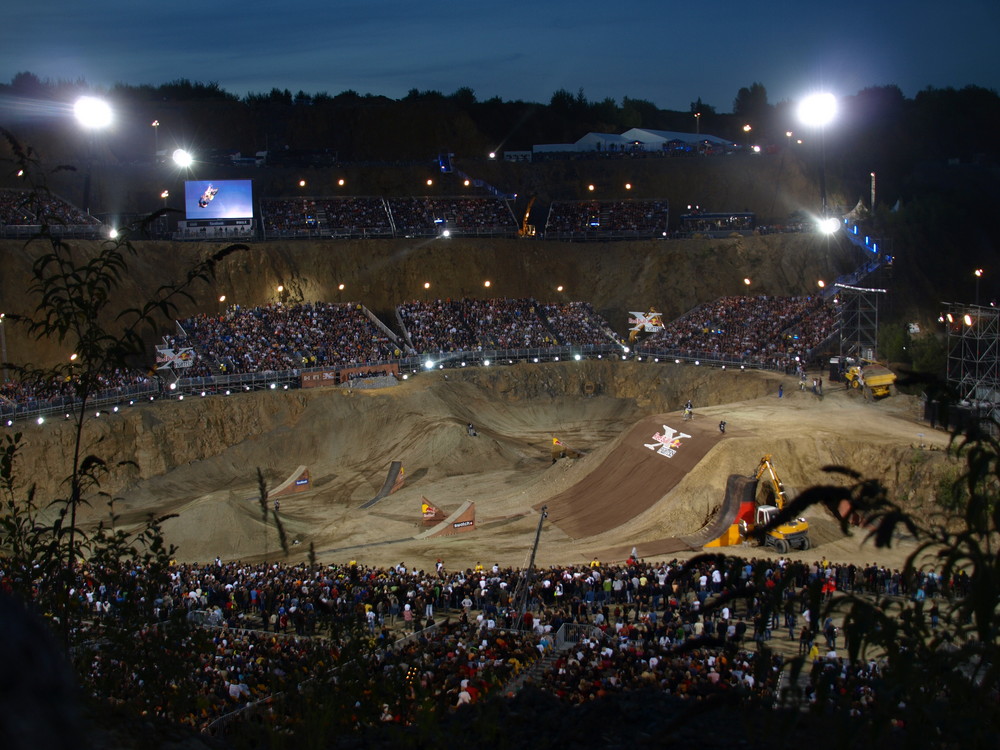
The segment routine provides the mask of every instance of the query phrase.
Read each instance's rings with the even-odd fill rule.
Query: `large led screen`
[[[252,180],[193,180],[185,182],[185,207],[187,220],[236,219],[253,218]]]

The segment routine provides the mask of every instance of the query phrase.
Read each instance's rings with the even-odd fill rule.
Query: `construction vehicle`
[[[533,206],[538,196],[534,195],[530,197],[525,210],[521,226],[521,227],[518,231],[518,237],[534,237],[536,233],[535,226],[529,223],[530,215]]]
[[[767,487],[773,503],[758,504],[755,510],[753,524],[743,521],[740,524],[740,534],[745,539],[750,537],[756,527],[767,528],[788,503],[784,487],[778,476],[771,459],[771,454],[766,454],[760,461],[754,476],[757,481],[766,475],[769,483]],[[768,528],[760,540],[761,545],[773,547],[778,554],[784,555],[791,549],[808,550],[812,546],[808,535],[809,525],[805,518],[791,519],[772,528]]]
[[[875,362],[862,359],[854,360],[848,359],[844,379],[847,386],[851,391],[863,393],[866,400],[880,399],[895,394],[895,387],[896,375],[886,367]]]

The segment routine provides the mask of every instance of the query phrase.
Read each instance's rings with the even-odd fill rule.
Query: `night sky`
[[[138,2],[134,0],[44,0],[7,4],[0,55],[0,82],[26,71],[48,80],[78,80],[106,88],[116,83],[157,85],[180,79],[216,84],[232,94],[265,93],[275,88],[335,95],[347,89],[400,99],[412,88],[450,93],[467,85],[478,97],[547,102],[555,90],[582,90],[589,100],[633,98],[650,100],[660,108],[685,111],[699,97],[720,112],[730,112],[739,88],[762,82],[772,104],[822,88],[846,97],[870,86],[897,84],[909,98],[922,89],[976,85],[1000,91],[1000,0],[794,2],[594,2],[590,0],[509,0],[503,3],[379,0],[210,1]]]

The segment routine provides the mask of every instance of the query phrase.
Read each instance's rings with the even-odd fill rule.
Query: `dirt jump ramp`
[[[693,467],[698,464],[713,447],[729,436],[718,431],[718,426],[707,419],[685,421],[678,412],[647,417],[636,424],[620,437],[616,446],[598,466],[573,486],[547,501],[549,521],[570,537],[576,539],[588,537],[620,526],[653,506],[680,482]]]
[[[360,506],[361,509],[365,509],[370,508],[393,492],[397,488],[397,484],[402,468],[402,463],[399,461],[392,461],[386,479],[382,487],[374,497]]]

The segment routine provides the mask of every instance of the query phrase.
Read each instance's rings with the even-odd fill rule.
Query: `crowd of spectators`
[[[377,197],[352,197],[339,199],[323,199],[317,201],[317,209],[329,229],[331,236],[392,236],[392,227],[385,200]]]
[[[953,571],[946,577],[930,569],[903,573],[873,563],[864,566],[767,558],[709,558],[648,562],[632,557],[626,563],[553,566],[533,571],[483,564],[452,571],[439,559],[433,569],[377,568],[352,562],[336,565],[227,562],[173,563],[159,576],[139,562],[108,570],[94,563],[80,566],[71,595],[97,636],[113,627],[127,607],[138,608],[149,623],[135,634],[148,661],[128,664],[94,649],[77,655],[93,693],[179,722],[204,727],[223,714],[337,668],[345,632],[367,632],[373,641],[368,672],[379,683],[382,720],[408,721],[417,694],[445,711],[477,700],[482,693],[500,689],[542,655],[551,654],[546,667],[527,675],[533,685],[571,703],[581,703],[613,693],[650,688],[693,700],[718,692],[767,705],[773,701],[784,660],[776,655],[762,661],[762,643],[777,638],[798,643],[814,670],[807,691],[812,700],[828,700],[853,712],[878,698],[878,680],[887,662],[852,662],[837,651],[839,632],[831,618],[821,623],[815,591],[820,587],[826,600],[838,590],[883,596],[927,597],[932,624],[937,598],[961,595],[970,586],[964,572]],[[0,589],[11,589],[12,579],[32,572],[0,569]],[[557,646],[556,635],[565,623],[577,634]],[[515,609],[518,587],[526,591],[524,610]],[[197,626],[179,631],[167,625],[180,619]]]
[[[516,232],[517,225],[510,207],[504,200],[494,197],[454,197],[450,198],[409,197],[405,198],[389,198],[387,202],[398,235],[421,235],[434,234],[444,229],[477,234],[510,235]]]
[[[392,227],[385,200],[377,197],[348,197],[344,198],[266,198],[261,203],[265,235],[273,237],[318,236],[345,237],[392,236]]]
[[[192,366],[175,371],[182,377],[193,378],[242,373],[291,372],[313,367],[347,367],[398,359],[406,355],[489,350],[543,349],[561,346],[597,346],[622,345],[622,340],[608,323],[586,302],[541,303],[532,298],[459,299],[408,302],[395,309],[401,336],[374,322],[370,313],[357,303],[270,304],[252,308],[234,306],[221,313],[198,315],[179,322],[179,332],[164,339],[166,348],[192,347]],[[733,362],[797,371],[814,349],[836,331],[835,309],[818,297],[739,296],[722,298],[698,307],[638,343],[636,352]],[[62,379],[49,381],[13,380],[0,384],[0,405],[41,406],[74,396],[73,382]],[[129,388],[148,386],[154,377],[148,373],[117,370],[100,377],[100,391],[128,393]]]
[[[355,237],[376,236],[381,237],[434,235],[445,229],[473,234],[510,236],[516,233],[518,227],[509,204],[498,197],[464,197],[444,198],[422,197],[385,198],[377,197],[347,197],[343,198],[264,198],[261,203],[265,235],[284,237],[307,236]]]
[[[270,372],[285,371],[318,366],[347,366],[398,358],[402,353],[397,344],[366,315],[363,306],[353,303],[332,303],[317,302],[294,305],[275,303],[246,309],[236,305],[217,315],[201,314],[179,322],[191,344],[200,355],[217,363],[222,373]]]
[[[615,332],[603,317],[598,314],[589,302],[566,302],[539,304],[539,310],[558,340],[564,345],[599,346],[610,344],[623,344],[621,337]]]
[[[34,378],[29,375],[22,379],[10,379],[0,383],[0,405],[8,407],[33,409],[70,403],[78,397],[80,384],[70,373],[58,379],[51,378],[45,379]],[[133,393],[137,389],[143,390],[155,382],[155,378],[148,372],[134,371],[116,367],[113,371],[97,374],[95,382],[89,387],[88,398],[109,398],[118,395],[124,398]]]
[[[316,200],[304,198],[298,199],[280,199],[266,198],[261,200],[261,213],[265,231],[268,236],[289,237],[303,234],[312,236],[317,233],[318,225],[316,214]]]
[[[44,222],[54,225],[95,227],[101,224],[99,220],[59,197],[49,193],[12,190],[0,190],[0,225],[23,226],[37,225]]]
[[[638,344],[637,351],[737,362],[763,363],[791,370],[812,351],[835,332],[835,310],[820,297],[733,296],[720,298],[697,307],[678,319],[666,324],[662,330],[655,332]]]
[[[664,237],[668,230],[669,209],[666,201],[656,200],[634,200],[606,201],[588,200],[567,202],[556,201],[551,204],[545,227],[545,235],[558,237],[591,236],[595,234],[624,235],[639,237]]]
[[[414,301],[397,307],[397,312],[406,335],[415,350],[420,353],[501,349],[546,348],[556,346],[593,345],[601,346],[620,342],[620,338],[589,303],[577,302],[541,304],[533,298],[513,299],[478,299],[465,298],[458,300]]]

